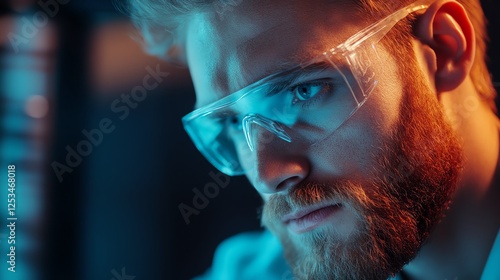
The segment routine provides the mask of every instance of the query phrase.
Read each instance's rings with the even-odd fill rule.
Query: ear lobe
[[[455,1],[451,0],[441,0],[433,3],[419,19],[416,28],[416,34],[422,43],[429,46],[435,53],[436,58],[435,86],[438,93],[455,89],[462,83],[469,73],[473,62],[475,51],[475,36],[473,27],[462,5]]]

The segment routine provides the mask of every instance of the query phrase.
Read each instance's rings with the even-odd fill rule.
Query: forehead
[[[360,17],[356,16],[355,10],[350,1],[309,0],[255,1],[232,1],[226,6],[214,6],[213,10],[193,15],[189,24],[186,40],[186,51],[188,63],[197,95],[197,106],[204,106],[244,87],[268,75],[295,65],[314,57],[342,42],[366,25]]]

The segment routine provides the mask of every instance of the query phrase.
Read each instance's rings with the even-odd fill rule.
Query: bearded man
[[[500,190],[498,184],[499,124],[494,103],[495,94],[485,62],[485,19],[479,0],[429,0],[415,1],[348,0],[198,1],[139,0],[130,2],[133,18],[143,33],[146,45],[151,53],[188,65],[196,92],[196,109],[183,118],[184,126],[198,149],[220,171],[230,176],[245,175],[263,199],[262,224],[273,234],[242,235],[225,242],[218,250],[211,270],[203,277],[209,279],[283,279],[292,275],[298,279],[386,279],[390,277],[411,279],[499,279],[500,271],[494,263],[499,254]]]

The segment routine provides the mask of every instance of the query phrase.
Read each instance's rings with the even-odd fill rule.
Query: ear
[[[425,45],[429,46],[435,54],[435,71],[434,76],[435,86],[438,93],[453,90],[462,83],[469,73],[474,59],[475,51],[475,36],[473,27],[463,6],[457,2],[452,0],[440,0],[433,3],[419,19],[415,30],[417,38]]]

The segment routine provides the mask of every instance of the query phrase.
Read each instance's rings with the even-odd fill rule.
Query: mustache
[[[343,204],[349,204],[356,208],[362,203],[366,195],[363,189],[360,185],[345,179],[341,179],[327,183],[309,182],[303,183],[294,187],[286,194],[276,194],[272,195],[262,208],[262,221],[277,221],[281,220],[283,216],[297,209],[300,209],[308,206],[315,205],[330,201],[334,201]]]

